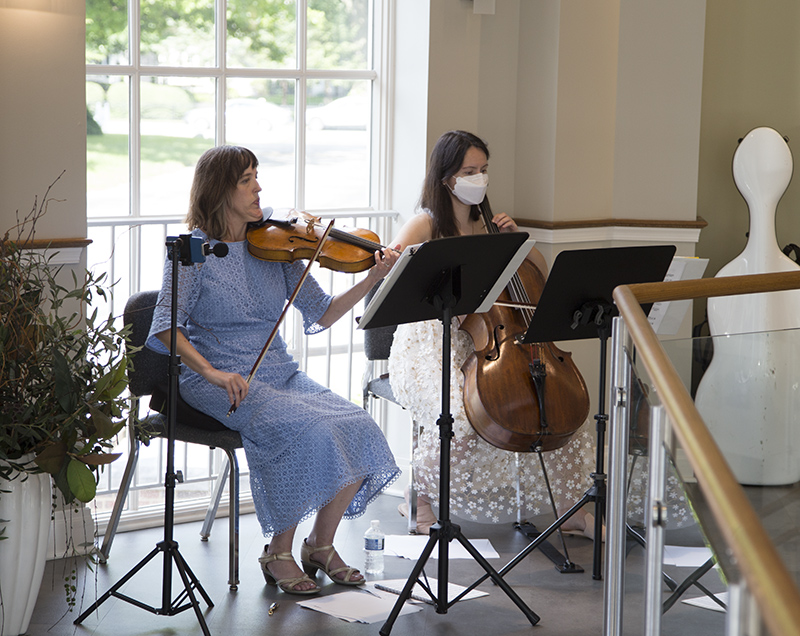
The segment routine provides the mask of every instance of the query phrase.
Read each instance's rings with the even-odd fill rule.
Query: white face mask
[[[480,173],[463,177],[457,177],[453,193],[460,201],[466,205],[478,205],[483,201],[488,185],[488,174],[484,173]]]

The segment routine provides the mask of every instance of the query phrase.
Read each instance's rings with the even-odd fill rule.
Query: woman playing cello
[[[516,484],[518,472],[522,513],[538,514],[547,512],[550,504],[538,457],[531,453],[516,454],[487,443],[477,434],[467,417],[464,402],[462,365],[473,352],[472,338],[460,328],[455,317],[452,331],[451,390],[450,403],[454,420],[451,453],[451,513],[469,520],[495,523],[515,519],[517,514]],[[395,241],[400,249],[436,238],[488,232],[477,204],[485,211],[490,210],[485,194],[488,181],[488,147],[479,137],[465,131],[451,131],[441,136],[432,151],[420,201],[421,210],[404,225]],[[414,461],[418,499],[417,529],[424,533],[436,519],[431,506],[438,504],[439,432],[435,425],[440,404],[441,369],[435,362],[441,360],[442,327],[438,320],[400,325],[395,333],[389,361],[389,372],[395,397],[423,427]],[[594,468],[594,441],[588,432],[581,429],[562,447],[544,454],[559,514],[581,498],[591,483],[590,476]],[[582,532],[591,538],[594,524],[592,515],[581,509],[561,526],[563,530]],[[505,214],[490,215],[491,220],[500,232],[518,231],[515,222]],[[544,275],[547,266],[540,252],[534,248],[528,258]],[[407,514],[407,504],[400,507],[401,514]]]

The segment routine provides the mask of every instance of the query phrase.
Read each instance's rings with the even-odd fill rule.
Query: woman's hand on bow
[[[226,390],[231,405],[236,409],[249,392],[249,385],[246,381],[240,374],[225,372],[213,368],[202,375],[212,384]]]

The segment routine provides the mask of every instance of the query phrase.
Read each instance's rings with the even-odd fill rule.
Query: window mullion
[[[227,70],[227,0],[218,0],[216,7],[216,24],[217,68],[220,72],[216,80],[215,93],[216,112],[215,135],[216,144],[224,143],[226,138],[225,123],[225,109],[227,90],[227,80],[226,76]]]
[[[393,69],[395,64],[395,53],[396,49],[394,25],[395,1],[389,0],[385,3],[374,3],[376,17],[373,26],[374,30],[380,29],[381,35],[379,39],[380,53],[378,60],[382,82],[374,82],[373,91],[373,103],[380,106],[376,109],[373,105],[373,131],[371,146],[374,159],[372,163],[374,168],[371,183],[372,190],[370,198],[371,204],[379,209],[389,209],[392,199],[392,184],[394,128],[393,124],[394,120],[393,106],[395,101],[395,86]]]
[[[227,0],[219,0],[216,4],[215,28],[216,30],[216,67],[222,69],[227,69],[226,57],[227,53]]]
[[[306,128],[307,70],[307,0],[298,0],[296,21],[297,27],[297,66],[299,73],[295,88],[296,96],[295,100],[296,132],[296,147],[295,160],[296,164],[295,205],[300,211],[306,208],[305,202]]]
[[[129,3],[129,51],[131,67],[129,78],[129,159],[130,182],[129,195],[130,215],[136,217],[141,216],[141,170],[140,166],[141,154],[140,136],[141,132],[141,61],[140,50],[141,46],[140,11],[140,5],[138,1],[134,0]]]

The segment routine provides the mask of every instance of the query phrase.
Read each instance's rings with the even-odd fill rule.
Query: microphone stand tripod
[[[175,424],[177,417],[178,376],[180,372],[180,358],[177,353],[177,298],[179,262],[184,265],[205,261],[204,255],[195,251],[192,243],[201,240],[189,235],[168,238],[166,244],[170,251],[172,262],[171,326],[167,430],[167,464],[165,478],[165,504],[164,539],[145,557],[73,622],[78,625],[104,602],[113,596],[157,615],[175,615],[190,608],[194,610],[204,636],[211,635],[195,594],[195,589],[211,609],[214,604],[180,553],[178,543],[173,539],[175,484],[179,479],[174,469]],[[161,607],[153,607],[119,592],[121,587],[159,554],[163,554],[162,597]],[[185,589],[172,601],[172,576],[173,563],[177,569]],[[215,255],[224,256],[228,251],[215,250]]]

